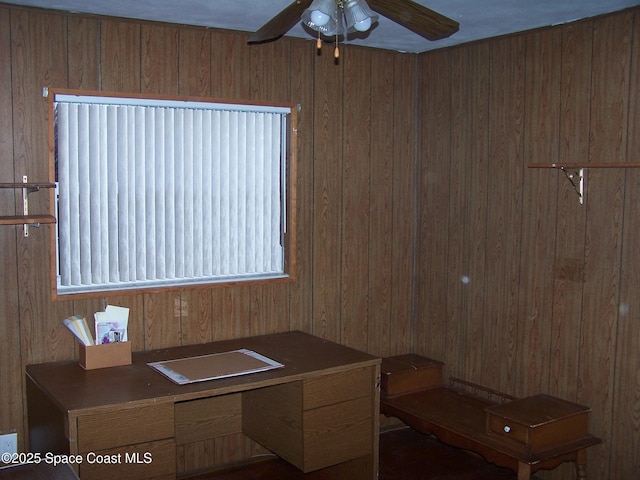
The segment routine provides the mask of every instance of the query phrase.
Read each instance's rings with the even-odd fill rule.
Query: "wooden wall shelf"
[[[37,182],[13,183],[0,183],[0,188],[8,189],[9,188],[26,188],[33,191],[36,191],[42,188],[55,188],[55,183],[51,183],[45,182],[46,183]]]
[[[640,168],[640,162],[595,162],[593,163],[539,163],[529,164],[527,168],[546,168],[569,169],[592,168]]]
[[[48,224],[52,224],[56,222],[55,217],[50,215],[30,215],[24,216],[0,216],[0,225],[27,225]]]
[[[28,226],[38,226],[41,224],[52,224],[56,223],[56,219],[52,212],[41,214],[29,214],[28,198],[29,194],[40,191],[40,189],[51,189],[56,187],[55,183],[45,182],[29,182],[25,174],[21,183],[16,182],[0,183],[0,189],[22,189],[23,207],[23,215],[0,216],[0,225],[24,225],[24,236],[28,237]],[[54,206],[50,206],[51,211]]]
[[[539,163],[529,164],[527,168],[549,168],[558,169],[563,172],[565,176],[572,185],[579,197],[580,204],[584,204],[585,186],[585,182],[584,169],[603,168],[640,168],[640,162],[587,162],[583,163],[578,162],[574,163]]]

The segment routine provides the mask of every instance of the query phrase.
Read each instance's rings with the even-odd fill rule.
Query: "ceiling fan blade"
[[[459,30],[459,26],[458,22],[410,0],[366,0],[371,9],[429,40],[437,40],[448,37]]]
[[[279,13],[257,31],[250,36],[249,43],[262,43],[278,39],[290,30],[301,18],[302,13],[310,6],[313,0],[296,0],[291,4]]]

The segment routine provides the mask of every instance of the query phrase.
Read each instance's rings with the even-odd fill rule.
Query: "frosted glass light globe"
[[[372,22],[371,23],[371,18],[366,18],[366,19],[359,22],[355,23],[354,28],[357,30],[361,32],[365,32],[369,30],[371,26]]]
[[[326,14],[319,10],[314,10],[311,14],[311,19],[314,24],[318,26],[322,26],[326,25],[329,21],[330,20],[330,16]]]

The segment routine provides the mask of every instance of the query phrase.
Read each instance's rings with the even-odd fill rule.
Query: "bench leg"
[[[520,480],[530,480],[531,476],[531,465],[522,462],[518,462],[518,466],[517,479]]]
[[[575,465],[576,463],[576,474],[578,480],[587,480],[586,459],[586,449],[582,449],[577,451]]]

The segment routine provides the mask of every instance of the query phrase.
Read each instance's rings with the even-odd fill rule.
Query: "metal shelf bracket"
[[[29,215],[29,206],[28,195],[31,193],[39,190],[39,186],[32,187],[28,187],[26,186],[22,188],[23,212],[24,217]],[[26,224],[26,222],[23,226],[23,234],[25,238],[29,236],[29,226],[38,227],[41,225],[38,223]],[[27,175],[23,175],[22,180],[23,183],[28,183],[28,179]]]
[[[572,185],[574,189],[578,195],[580,204],[584,204],[585,185],[584,168],[580,168],[576,170],[569,171],[566,167],[562,166],[561,165],[560,169]]]
[[[583,204],[586,191],[586,180],[584,176],[584,169],[592,168],[640,168],[640,162],[582,162],[580,163],[570,163],[566,164],[552,163],[533,163],[528,165],[528,168],[552,168],[562,170],[566,177],[568,179],[579,196],[580,204]]]

